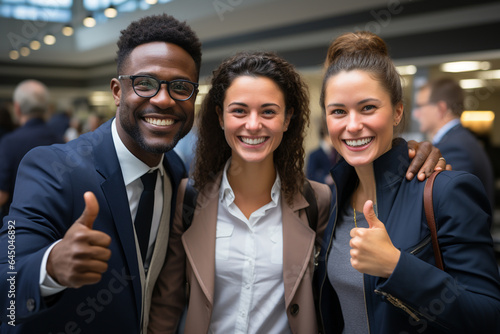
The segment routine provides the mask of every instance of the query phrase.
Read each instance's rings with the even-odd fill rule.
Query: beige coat
[[[181,181],[178,193],[177,206],[166,259],[153,293],[149,322],[148,333],[175,333],[186,302],[186,287],[188,292],[189,304],[185,327],[185,334],[199,334],[208,332],[213,306],[215,271],[215,247],[218,200],[221,178],[219,174],[217,181],[204,192],[199,194],[195,213],[190,228],[183,235],[182,211],[186,180]],[[318,207],[318,236],[309,226],[304,208],[308,206],[306,199],[300,194],[295,195],[291,206],[282,200],[283,238],[283,269],[286,311],[292,332],[300,334],[318,333],[312,289],[312,280],[314,265],[314,252],[315,240],[318,244],[328,221],[331,198],[331,192],[328,186],[311,181],[312,186],[316,194]]]

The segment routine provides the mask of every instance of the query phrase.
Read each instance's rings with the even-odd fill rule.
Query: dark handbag
[[[437,236],[437,231],[435,219],[434,215],[433,202],[432,198],[433,194],[432,195],[433,189],[434,181],[436,177],[440,171],[434,171],[431,175],[426,182],[424,190],[424,208],[427,222],[429,229],[431,233],[431,240],[433,248],[436,265],[439,269],[444,270],[444,266],[440,249]]]

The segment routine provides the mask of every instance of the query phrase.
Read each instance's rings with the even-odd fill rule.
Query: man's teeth
[[[241,140],[245,143],[251,145],[257,145],[265,141],[265,139],[264,137],[258,138],[249,138],[241,137]]]
[[[150,123],[151,124],[161,126],[165,126],[174,124],[174,120],[170,119],[163,119],[149,118],[145,118],[146,122]]]
[[[346,144],[349,146],[355,147],[362,146],[367,144],[373,140],[373,137],[369,137],[371,138],[367,138],[355,140],[345,140]]]

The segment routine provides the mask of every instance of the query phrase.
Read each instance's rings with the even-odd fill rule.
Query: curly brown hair
[[[200,71],[202,54],[201,51],[201,43],[196,34],[185,22],[181,22],[172,16],[165,14],[160,15],[155,15],[147,16],[133,22],[125,29],[121,31],[121,35],[117,43],[118,48],[117,55],[117,70],[118,74],[122,74],[121,72],[124,64],[132,50],[138,46],[144,44],[157,41],[175,44],[184,49],[193,59],[195,63],[198,76]]]
[[[274,53],[264,52],[241,52],[223,61],[213,73],[210,89],[203,102],[198,121],[199,126],[194,171],[192,176],[194,180],[194,186],[200,191],[213,182],[217,174],[222,171],[226,162],[231,157],[231,147],[227,144],[224,134],[220,126],[217,109],[223,110],[223,103],[226,91],[235,79],[241,76],[265,77],[274,81],[284,94],[286,113],[293,112],[288,129],[283,135],[282,141],[273,156],[274,163],[281,180],[281,186],[285,199],[290,203],[295,193],[301,190],[305,178],[303,170],[305,153],[303,143],[310,115],[308,87],[292,65]]]

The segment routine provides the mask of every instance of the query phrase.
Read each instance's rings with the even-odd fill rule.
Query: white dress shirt
[[[230,159],[226,164],[219,193],[216,239],[215,284],[214,303],[209,333],[291,333],[285,307],[283,273],[283,247],[282,214],[280,199],[280,180],[278,175],[271,190],[272,201],[252,213],[248,220],[234,202],[235,197],[227,178],[227,171],[230,164]]]
[[[132,154],[125,146],[121,140],[117,132],[115,119],[111,125],[113,141],[126,188],[132,222],[134,221],[140,197],[143,190],[143,186],[140,177],[150,170],[159,169],[155,189],[155,195],[154,212],[153,216],[146,262],[144,266],[146,273],[151,258],[162,212],[163,198],[163,176],[165,172],[163,165],[163,154],[159,164],[155,167],[151,168]],[[40,274],[40,287],[42,296],[46,297],[57,293],[67,288],[59,284],[47,274],[46,267],[49,253],[52,249],[60,240],[52,244],[46,251],[42,260]]]

